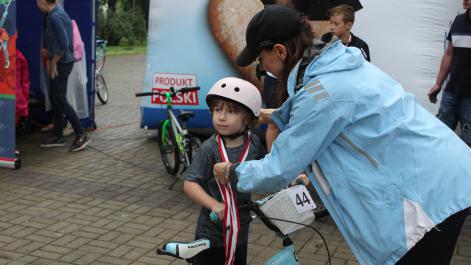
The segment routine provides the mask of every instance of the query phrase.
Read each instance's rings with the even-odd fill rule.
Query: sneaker
[[[53,123],[51,123],[40,129],[43,133],[44,132],[49,131],[53,129],[54,127]]]
[[[83,135],[75,138],[75,139],[70,149],[70,151],[75,152],[79,151],[85,148],[91,141],[91,139],[89,139],[87,134],[86,133]]]
[[[63,137],[52,136],[52,137],[46,139],[42,142],[40,146],[43,147],[58,147],[66,145]]]

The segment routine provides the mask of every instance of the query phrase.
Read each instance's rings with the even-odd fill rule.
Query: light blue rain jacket
[[[300,173],[305,170],[360,264],[394,264],[431,229],[451,215],[471,205],[471,150],[448,128],[416,102],[414,96],[404,90],[400,84],[373,65],[365,61],[360,51],[355,48],[346,48],[338,41],[323,49],[320,56],[313,60],[306,68],[303,87],[294,95],[295,78],[299,64],[291,73],[288,83],[289,98],[282,107],[272,114],[272,118],[282,132],[273,144],[271,153],[261,160],[248,161],[240,164],[236,169],[239,191],[276,191],[286,186]],[[312,172],[316,161],[323,174]]]

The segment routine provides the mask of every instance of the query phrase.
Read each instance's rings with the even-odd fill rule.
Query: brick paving
[[[134,98],[133,94],[142,90],[145,65],[145,56],[109,57],[104,72],[110,91],[110,99],[107,105],[96,104],[96,119],[99,129],[89,134],[94,141],[86,151],[71,154],[65,148],[47,149],[39,148],[39,143],[46,134],[40,132],[18,139],[18,144],[23,164],[21,170],[0,169],[0,264],[117,264],[158,264],[186,264],[186,262],[155,254],[155,248],[168,240],[192,240],[199,207],[190,202],[182,192],[181,181],[171,192],[167,188],[174,179],[166,173],[161,163],[154,131],[146,131],[139,128],[139,99]],[[256,220],[252,225],[249,240],[249,264],[260,264],[280,248],[282,242]],[[332,265],[352,265],[357,263],[336,227],[328,217],[317,221],[313,224],[326,238],[332,257]],[[309,230],[302,230],[293,237],[301,264],[326,264],[326,252],[319,237]],[[452,265],[471,264],[471,222],[468,218],[458,244]]]

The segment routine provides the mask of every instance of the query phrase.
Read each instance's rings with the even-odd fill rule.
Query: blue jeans
[[[58,63],[57,68],[58,76],[54,79],[49,78],[49,84],[51,101],[52,105],[54,130],[54,136],[59,137],[63,137],[64,121],[64,114],[70,122],[75,132],[76,136],[80,136],[84,134],[84,130],[81,126],[80,121],[75,111],[68,102],[66,96],[67,92],[67,88],[68,78],[73,67],[73,63]]]
[[[447,92],[444,92],[442,97],[440,106],[439,111],[437,117],[451,129],[454,130],[456,129],[458,122],[460,122],[460,138],[466,143],[471,146],[471,98],[459,97]]]

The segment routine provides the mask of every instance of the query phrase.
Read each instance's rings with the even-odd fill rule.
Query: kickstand
[[[174,185],[181,179],[184,172],[186,171],[187,167],[183,167],[183,168],[176,178],[175,178],[174,182],[170,185],[168,189],[171,190],[172,190]]]

